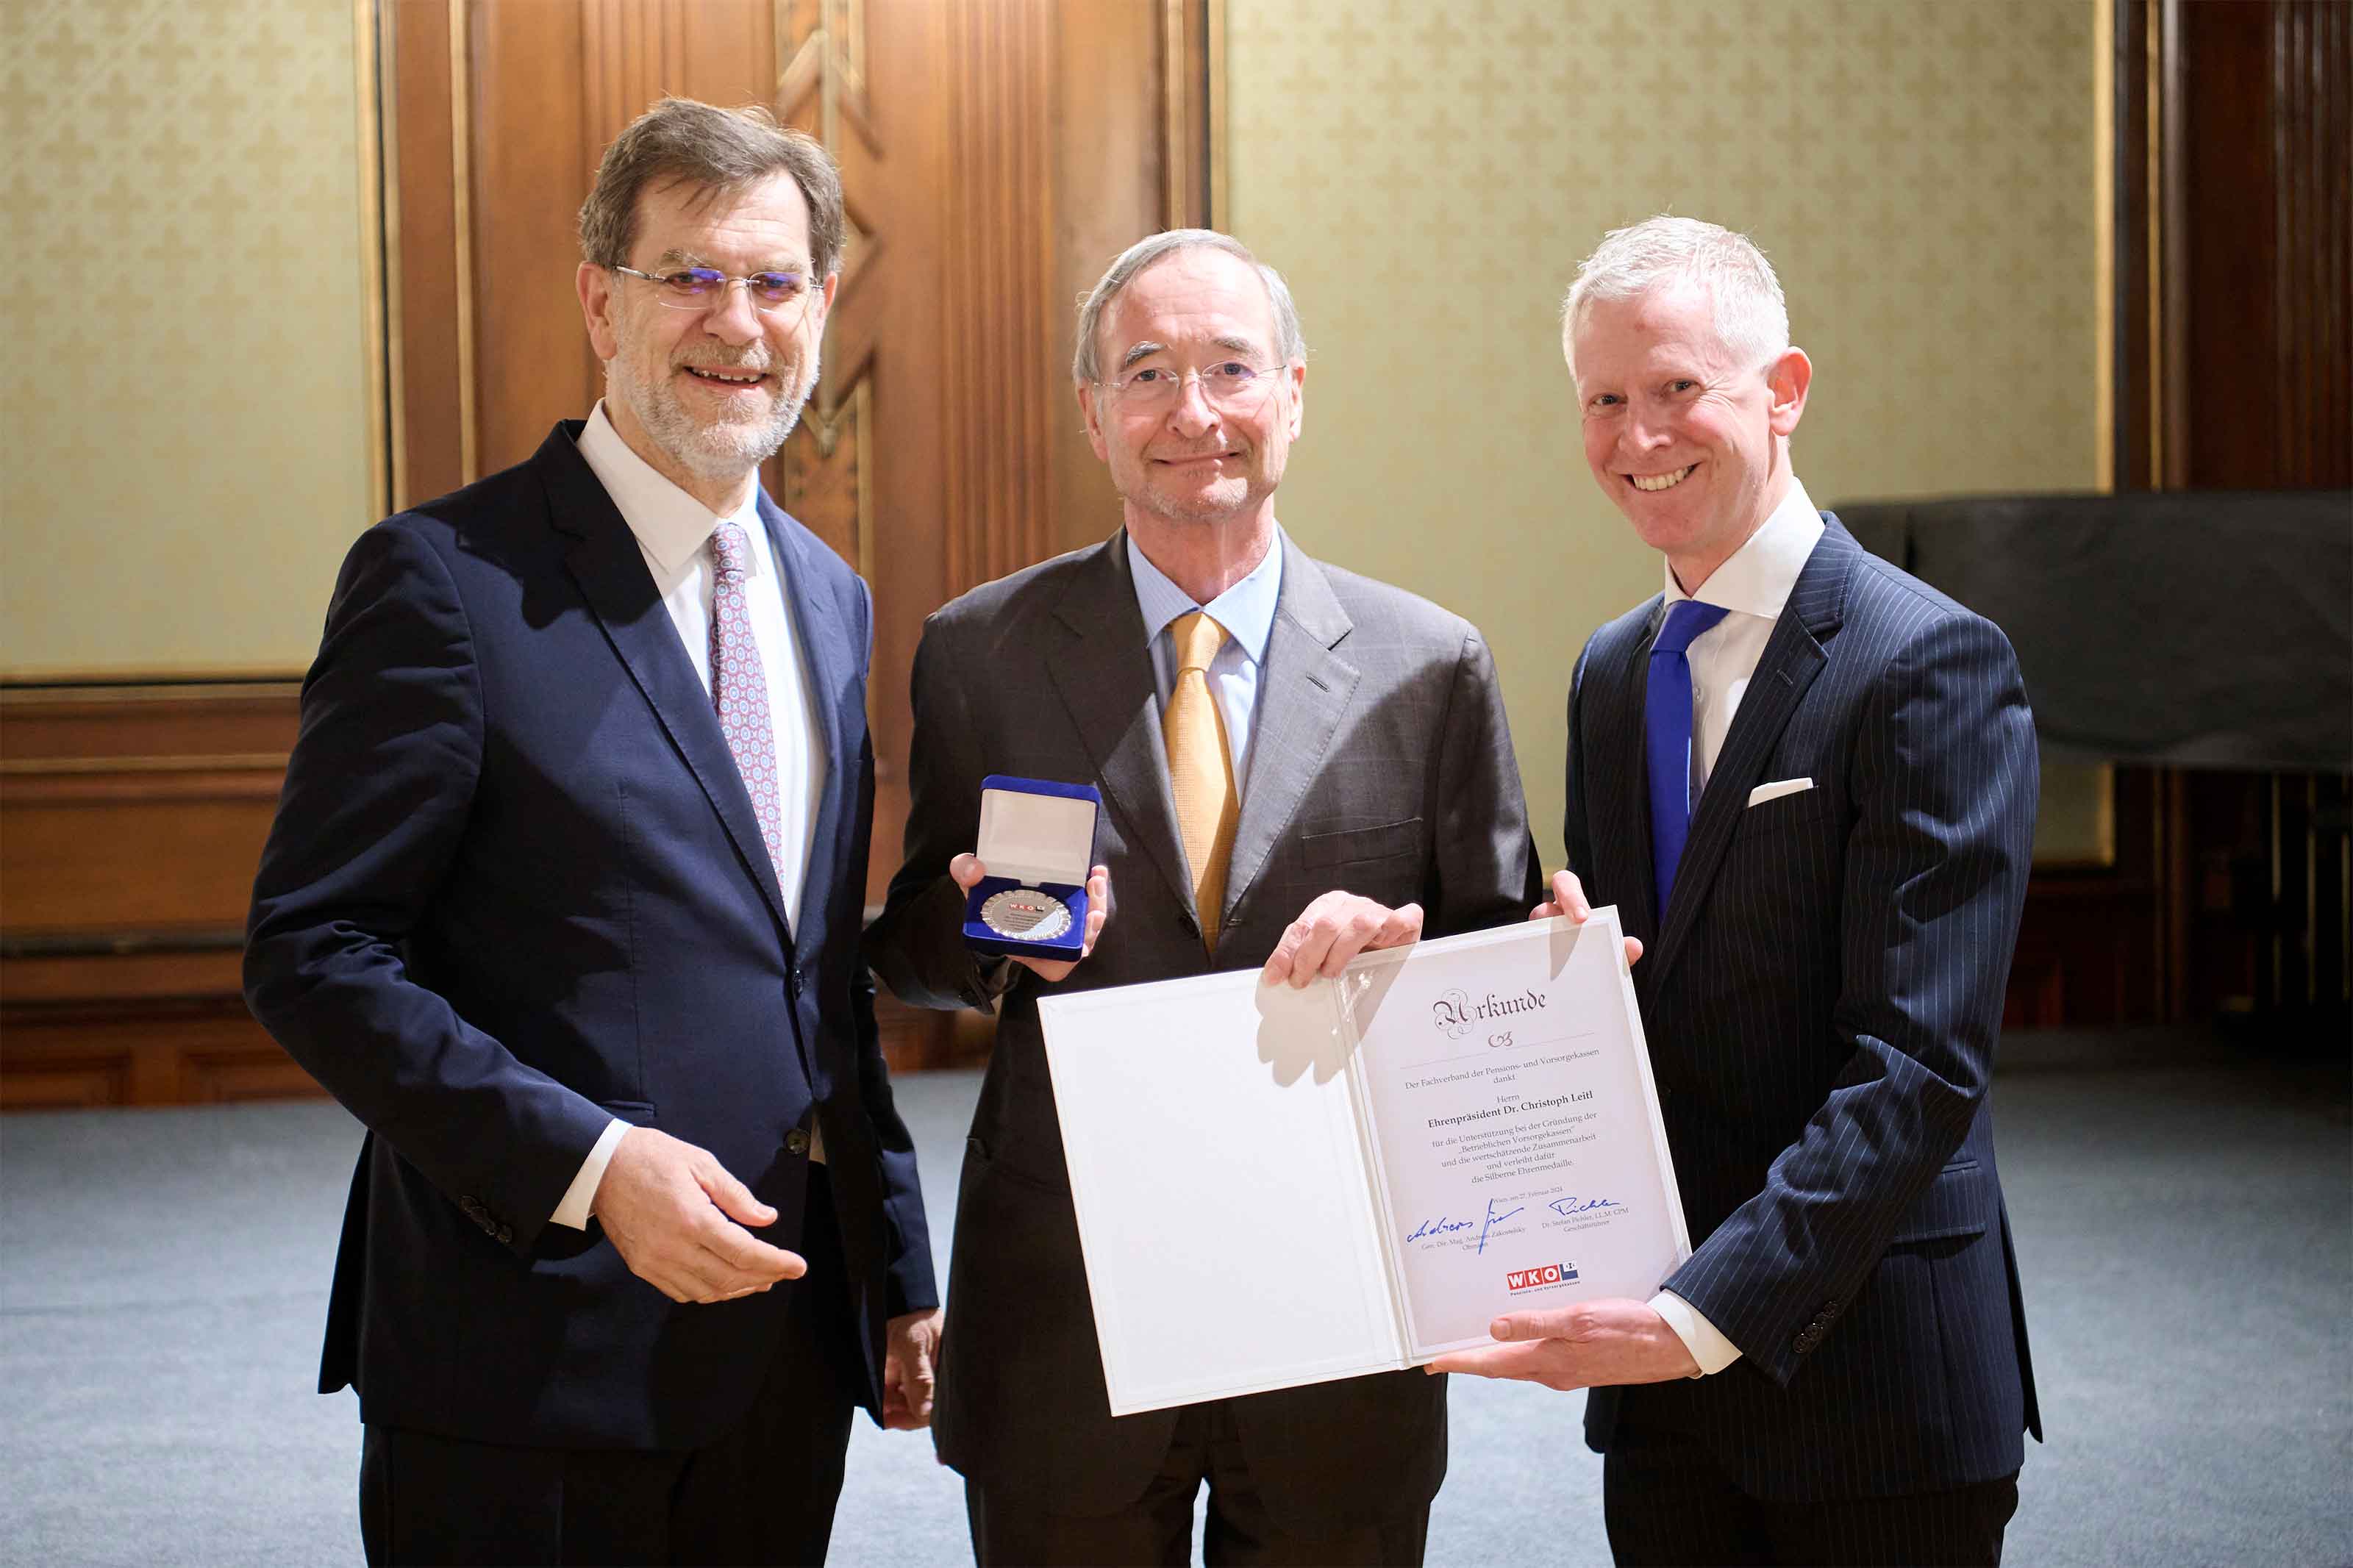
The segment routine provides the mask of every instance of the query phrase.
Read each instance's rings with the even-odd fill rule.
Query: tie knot
[[[742,527],[732,521],[720,521],[711,536],[711,546],[718,571],[723,576],[736,577],[744,575],[748,568],[748,543]]]
[[[1652,649],[1653,653],[1681,654],[1699,637],[1713,627],[1729,613],[1727,608],[1687,599],[1677,602],[1671,606]]]
[[[1204,611],[1195,610],[1176,618],[1171,625],[1172,639],[1176,655],[1179,673],[1198,669],[1205,672],[1225,641],[1227,634],[1221,625]]]

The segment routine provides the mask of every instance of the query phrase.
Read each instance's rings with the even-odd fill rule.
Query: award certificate
[[[1609,1296],[1649,1297],[1690,1250],[1615,909],[1601,909],[1582,927],[1560,918],[1363,954],[1335,981],[1265,988],[1251,972],[1043,998],[1039,1005],[1113,1414],[1416,1365],[1449,1350],[1489,1343],[1488,1324],[1498,1312]]]

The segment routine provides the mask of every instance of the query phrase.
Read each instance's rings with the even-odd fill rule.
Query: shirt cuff
[[[1698,1364],[1700,1375],[1711,1375],[1729,1366],[1742,1355],[1741,1350],[1712,1324],[1697,1309],[1674,1293],[1662,1289],[1648,1303],[1677,1335]]]
[[[599,1137],[550,1219],[552,1223],[584,1231],[592,1215],[591,1204],[616,1147],[633,1124],[615,1118]]]

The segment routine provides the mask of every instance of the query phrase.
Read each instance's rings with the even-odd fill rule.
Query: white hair
[[[1157,261],[1186,249],[1212,249],[1233,256],[1256,269],[1270,297],[1277,336],[1276,348],[1286,364],[1304,358],[1307,353],[1295,304],[1287,285],[1274,268],[1258,260],[1243,244],[1229,236],[1208,229],[1175,229],[1154,234],[1132,245],[1113,261],[1080,306],[1072,370],[1075,380],[1092,384],[1101,379],[1097,333],[1102,315],[1133,279]]]
[[[1761,369],[1768,365],[1791,345],[1785,296],[1773,268],[1762,251],[1745,235],[1697,219],[1662,215],[1609,232],[1580,266],[1562,304],[1564,330],[1573,361],[1575,331],[1593,302],[1624,300],[1689,284],[1704,289],[1712,301],[1717,335],[1733,355]]]

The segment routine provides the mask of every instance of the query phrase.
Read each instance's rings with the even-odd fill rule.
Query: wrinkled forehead
[[[1277,337],[1272,300],[1259,270],[1227,252],[1204,247],[1173,251],[1131,279],[1104,312],[1097,343],[1101,363],[1114,369],[1160,353],[1223,352],[1266,359],[1273,354]]]

